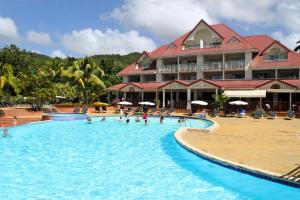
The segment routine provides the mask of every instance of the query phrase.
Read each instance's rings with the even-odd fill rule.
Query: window
[[[140,76],[138,75],[131,75],[133,76],[128,76],[128,81],[131,82],[140,82]]]

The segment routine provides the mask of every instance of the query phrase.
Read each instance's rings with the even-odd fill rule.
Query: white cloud
[[[188,30],[192,29],[195,25],[201,18],[205,19],[209,23],[215,22],[215,19],[211,17],[202,5],[201,1],[195,0],[162,0],[127,0],[125,4],[122,6],[114,9],[109,15],[113,18],[117,20],[128,27],[133,28],[145,28],[159,36],[165,39],[175,38],[184,33]]]
[[[0,41],[16,41],[20,39],[20,37],[18,33],[17,27],[14,21],[10,18],[8,18],[0,17]]]
[[[126,0],[123,5],[114,9],[106,16],[101,16],[100,19],[104,20],[108,17],[115,19],[127,27],[134,28],[142,28],[151,32],[164,39],[173,39],[190,30],[201,18],[209,23],[222,22],[228,20],[239,24],[248,28],[259,27],[269,28],[281,30],[283,29],[289,33],[300,32],[300,2],[297,0],[254,0],[250,1],[240,0],[183,0],[163,0]]]
[[[62,43],[67,50],[84,55],[107,54],[125,54],[136,51],[140,52],[144,50],[152,50],[156,48],[156,46],[152,39],[142,36],[136,31],[131,31],[122,33],[117,30],[108,29],[105,31],[100,31],[102,30],[88,28],[88,29],[79,30],[79,31],[74,30],[69,34],[64,34],[62,38]]]
[[[300,40],[300,35],[299,33],[295,33],[285,34],[284,33],[280,31],[275,31],[277,32],[272,33],[272,36],[276,39],[278,40],[292,50],[297,46],[296,43],[296,42]]]
[[[52,51],[52,52],[50,56],[54,58],[57,57],[64,58],[68,57],[60,50],[56,50]]]
[[[52,42],[49,34],[44,32],[29,31],[28,33],[27,31],[27,40],[32,43],[36,44],[45,45],[50,45]]]

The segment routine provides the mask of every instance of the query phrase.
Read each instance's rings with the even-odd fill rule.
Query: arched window
[[[281,88],[279,84],[273,84],[271,87],[271,89],[280,89]]]

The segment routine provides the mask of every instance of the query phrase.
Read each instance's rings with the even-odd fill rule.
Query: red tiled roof
[[[288,54],[288,58],[287,60],[271,61],[264,61],[263,55],[258,55],[252,60],[251,64],[251,68],[254,69],[266,68],[283,67],[299,67],[300,65],[300,56],[298,55],[294,52],[290,51]]]
[[[116,85],[109,88],[110,91],[117,91],[129,85],[132,85],[140,88],[144,90],[152,90],[161,89],[166,86],[174,82],[180,83],[181,84],[187,87],[192,85],[197,82],[202,81],[206,82],[220,88],[225,89],[255,89],[260,87],[266,84],[270,83],[274,81],[279,81],[281,82],[289,85],[296,88],[300,88],[300,79],[275,80],[212,80],[198,79],[200,80],[192,81],[176,80],[172,81],[160,82],[141,82],[121,83]]]
[[[272,38],[267,35],[255,35],[251,36],[244,36],[242,37],[250,43],[254,45],[260,52],[262,51],[274,41]]]
[[[156,72],[156,67],[152,67],[148,68],[139,67],[138,68],[137,63],[133,63],[124,68],[118,73],[116,74],[120,76],[122,75],[139,74],[144,73],[151,74],[155,74]]]
[[[253,89],[263,84],[268,82],[270,80],[213,80],[212,82],[220,86],[221,88],[226,89],[245,89],[245,88],[249,89],[249,88]]]
[[[287,83],[295,87],[300,88],[300,79],[289,79],[287,80],[281,80],[282,82]]]

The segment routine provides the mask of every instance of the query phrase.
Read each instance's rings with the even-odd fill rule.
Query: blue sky
[[[169,42],[192,28],[202,18],[209,23],[225,23],[242,35],[259,34],[267,34],[279,40],[291,48],[300,37],[300,24],[299,17],[300,3],[295,0],[282,1],[278,0],[255,0],[251,1],[237,0],[225,0],[221,1],[215,0],[166,0],[162,1],[156,0],[89,0],[85,1],[77,0],[2,0],[0,6],[0,45],[3,46],[14,42],[19,47],[53,56],[79,56],[116,53],[125,54],[135,51],[152,50],[164,43]]]

